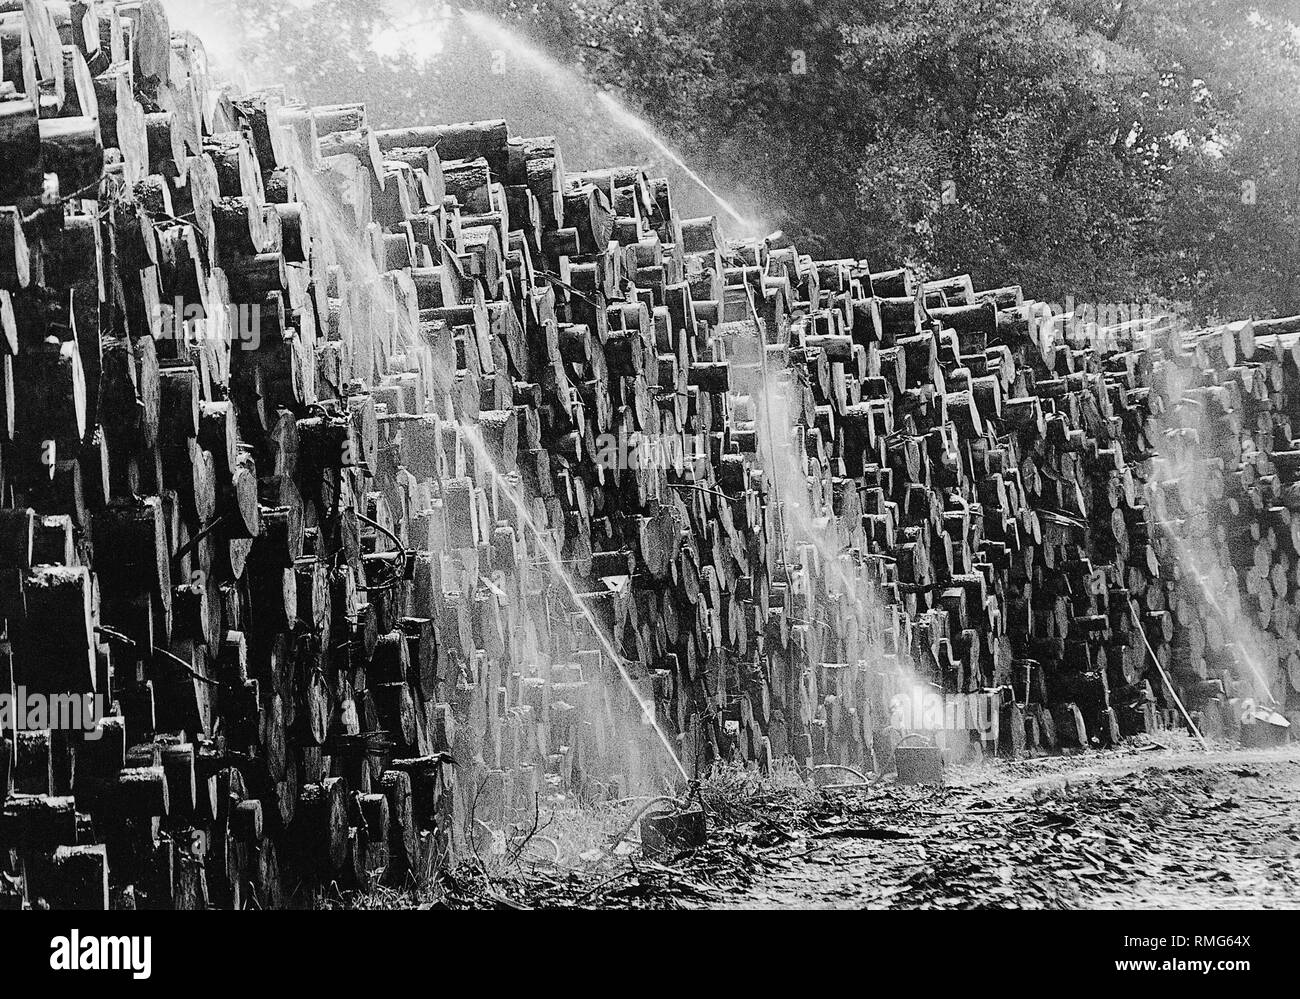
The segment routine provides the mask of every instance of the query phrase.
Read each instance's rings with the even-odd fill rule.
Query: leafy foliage
[[[1058,301],[1186,303],[1201,318],[1300,312],[1300,5],[1293,0],[1097,0],[784,0],[479,0],[477,7],[527,37],[558,60],[642,110],[681,151],[815,255],[864,256],[883,268],[907,261],[933,274],[970,271],[978,286],[1018,281],[1035,297]],[[366,100],[383,121],[438,119],[461,109],[458,95],[479,91],[487,72],[484,51],[454,45],[457,19],[447,11],[447,47],[439,58],[380,56],[369,43],[377,30],[407,8],[352,0],[232,0],[255,33],[259,60],[313,101]],[[506,95],[498,114],[513,118],[513,95]],[[538,102],[524,85],[518,99]]]

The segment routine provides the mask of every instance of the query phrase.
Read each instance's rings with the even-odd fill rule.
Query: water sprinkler
[[[703,846],[706,841],[706,814],[700,790],[699,778],[689,780],[687,794],[681,798],[665,795],[652,797],[638,808],[619,832],[603,850],[611,856],[618,846],[638,823],[643,853],[648,857],[665,857]],[[668,804],[671,808],[651,813],[651,809],[660,804]],[[693,808],[690,803],[694,798],[699,804]]]
[[[929,785],[944,785],[944,761],[942,751],[935,741],[917,733],[913,733],[904,737],[895,748],[894,755],[898,783],[906,785],[924,784]],[[905,745],[909,740],[917,740],[919,744]]]
[[[681,799],[670,799],[676,807],[672,809],[645,814],[641,817],[639,828],[643,855],[648,858],[661,859],[703,847],[707,841],[707,828],[706,815],[698,778],[689,782],[687,794]],[[699,803],[691,806],[692,797]]]

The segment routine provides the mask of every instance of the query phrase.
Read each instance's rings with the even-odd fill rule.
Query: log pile
[[[1300,695],[1300,655],[1295,640],[1300,620],[1300,444],[1292,425],[1300,422],[1300,316],[1191,330],[1159,329],[1143,336],[1153,364],[1153,385],[1165,414],[1152,476],[1157,512],[1157,549],[1167,610],[1172,617],[1171,666],[1195,706],[1240,700],[1271,711],[1293,710]],[[1212,727],[1220,720],[1213,711],[1205,712]]]
[[[1203,714],[1238,681],[1166,541],[1170,524],[1211,538],[1242,581],[1241,605],[1276,636],[1293,634],[1296,561],[1288,493],[1299,468],[1290,433],[1297,348],[1290,328],[1181,333],[1172,325],[1061,335],[1060,317],[1013,286],[977,292],[965,276],[930,282],[855,260],[815,261],[778,238],[725,240],[714,218],[680,219],[668,183],[635,166],[568,172],[553,138],[512,136],[503,120],[384,130],[358,105],[311,108],[214,84],[199,39],[171,33],[159,2],[2,3],[0,254],[0,694],[103,706],[88,725],[5,723],[0,769],[5,906],[182,908],[311,905],[329,885],[405,884],[485,836],[529,824],[548,795],[595,801],[653,791],[720,760],[887,768],[905,730],[934,727],[897,714],[917,690],[955,696],[986,723],[949,725],[949,750],[1020,753],[1112,742],[1171,721],[1152,657],[1165,663]],[[1155,458],[1187,436],[1156,424],[1170,410],[1174,370],[1191,376],[1219,477],[1206,498],[1189,498]],[[1279,643],[1269,676],[1279,698],[1289,654]]]

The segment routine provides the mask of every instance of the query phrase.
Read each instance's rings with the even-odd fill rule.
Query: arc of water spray
[[[746,217],[714,189],[656,134],[649,124],[625,107],[606,91],[596,90],[597,99],[616,122],[639,135],[670,161],[715,201],[723,211],[748,232],[760,231],[762,227],[758,221]],[[479,35],[489,37],[509,46],[513,54],[550,73],[559,72],[577,85],[591,86],[568,67],[561,66],[554,58],[495,19],[479,11],[458,7],[457,12],[465,25]]]
[[[474,451],[480,467],[487,469],[518,515],[534,536],[554,574],[563,584],[604,650],[616,667],[622,681],[633,696],[683,780],[689,781],[689,775],[655,716],[655,706],[644,697],[627,670],[626,661],[616,648],[574,586],[552,541],[538,526],[512,484],[501,473],[489,454],[477,428],[467,424],[459,424]],[[363,277],[369,284],[377,283],[379,275],[372,260],[352,236],[332,194],[325,189],[304,166],[299,172],[299,182],[314,189],[316,203],[326,206],[331,224],[329,232],[336,251],[354,277]],[[436,387],[449,394],[453,381],[451,373],[436,367],[431,372]]]
[[[690,179],[710,196],[731,218],[748,231],[756,231],[763,228],[758,221],[745,217],[726,199],[717,192],[683,161],[681,157],[656,135],[647,123],[622,105],[605,90],[597,91],[597,98],[606,108],[613,118],[640,135],[687,175]]]
[[[644,697],[627,670],[626,661],[599,623],[588,605],[578,592],[552,539],[536,522],[515,485],[499,470],[476,426],[452,420],[448,402],[447,420],[460,428],[464,439],[475,453],[476,466],[486,470],[534,538],[553,574],[564,586],[573,602],[595,635],[602,649],[614,664],[622,682],[632,695],[683,780],[689,782],[690,777],[655,715],[655,706]],[[435,385],[448,392],[453,380],[449,372],[438,368],[433,373]]]
[[[774,513],[776,539],[782,559],[788,558],[784,528],[785,513],[782,507],[782,492],[778,474],[775,443],[770,410],[771,391],[769,383],[766,328],[758,315],[750,288],[746,285],[746,296],[751,319],[758,334],[761,386],[765,402],[760,411],[764,427],[772,467],[771,471],[775,501],[773,505]]]
[[[766,336],[751,294],[749,300],[751,320],[759,332],[759,368],[763,403],[760,409],[771,463],[771,474],[776,501],[774,505],[777,539],[784,558],[791,557],[785,546],[792,540],[787,536],[787,517],[817,552],[825,565],[827,573],[840,583],[844,593],[851,600],[857,601],[859,578],[848,573],[841,561],[842,551],[831,554],[811,522],[805,505],[799,501],[797,496],[787,496],[781,478],[777,444],[774,436],[772,407],[777,397],[771,388]],[[780,450],[788,450],[790,445],[787,441]]]
[[[1191,540],[1183,538],[1174,528],[1175,521],[1166,517],[1157,521],[1158,527],[1175,551],[1185,571],[1191,576],[1206,602],[1217,616],[1226,635],[1233,632],[1237,624],[1236,615],[1230,615],[1216,596],[1207,573],[1201,571],[1202,558],[1194,551]],[[1254,644],[1248,632],[1245,642],[1237,643],[1240,650],[1240,658],[1254,676],[1258,686],[1273,705],[1280,704],[1256,660]],[[1165,453],[1165,449],[1161,448],[1161,461],[1170,466],[1178,466],[1185,460]],[[1164,436],[1167,441],[1170,431],[1166,431]]]
[[[528,528],[548,562],[554,575],[565,587],[570,597],[595,635],[603,650],[614,664],[623,682],[636,701],[683,780],[689,782],[689,775],[656,717],[654,704],[648,701],[634,682],[627,668],[625,659],[618,650],[574,585],[552,540],[538,525],[514,485],[497,468],[477,428],[470,424],[461,423],[461,430],[474,451],[479,467],[486,469],[514,509],[521,522]]]
[[[1186,546],[1166,527],[1162,528],[1178,550],[1186,568],[1194,579],[1203,596],[1219,618],[1222,626],[1230,631],[1233,629],[1234,623],[1215,595],[1207,579],[1192,562],[1191,555]],[[1255,661],[1255,657],[1245,645],[1240,645],[1242,658],[1256,679],[1271,703],[1276,705],[1280,703],[1272,692],[1269,684]]]

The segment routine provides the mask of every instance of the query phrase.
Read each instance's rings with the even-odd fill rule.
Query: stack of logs
[[[667,183],[636,166],[568,173],[553,138],[513,138],[502,121],[378,130],[361,105],[309,108],[210,84],[200,40],[171,32],[159,2],[0,2],[0,109],[0,479],[0,691],[12,706],[0,749],[0,904],[66,907],[258,907],[313,904],[327,888],[409,883],[486,831],[525,825],[551,794],[592,801],[652,791],[720,760],[889,767],[902,701],[918,690],[977,699],[992,725],[946,733],[951,747],[995,747],[1008,755],[1110,742],[1167,723],[1169,702],[1150,660],[1163,660],[1203,712],[1238,681],[1165,539],[1171,525],[1215,537],[1253,615],[1277,636],[1294,632],[1296,532],[1289,526],[1296,336],[1244,326],[1189,335],[1164,322],[1063,336],[1058,314],[1012,287],[977,293],[966,276],[929,282],[854,260],[816,262],[780,241],[724,240],[714,218],[679,219]],[[1210,502],[1194,509],[1153,468],[1170,435],[1158,428],[1174,369],[1194,374],[1220,471]],[[24,709],[39,701],[84,713],[40,724]]]
[[[1194,707],[1248,698],[1261,708],[1283,711],[1300,700],[1300,653],[1295,640],[1300,627],[1300,398],[1300,317],[1237,323],[1206,330],[1153,329],[1143,341],[1153,362],[1153,385],[1165,415],[1151,478],[1158,514],[1156,543],[1166,605],[1172,617],[1171,665]],[[1240,710],[1223,718],[1207,709],[1206,723],[1232,725]]]

